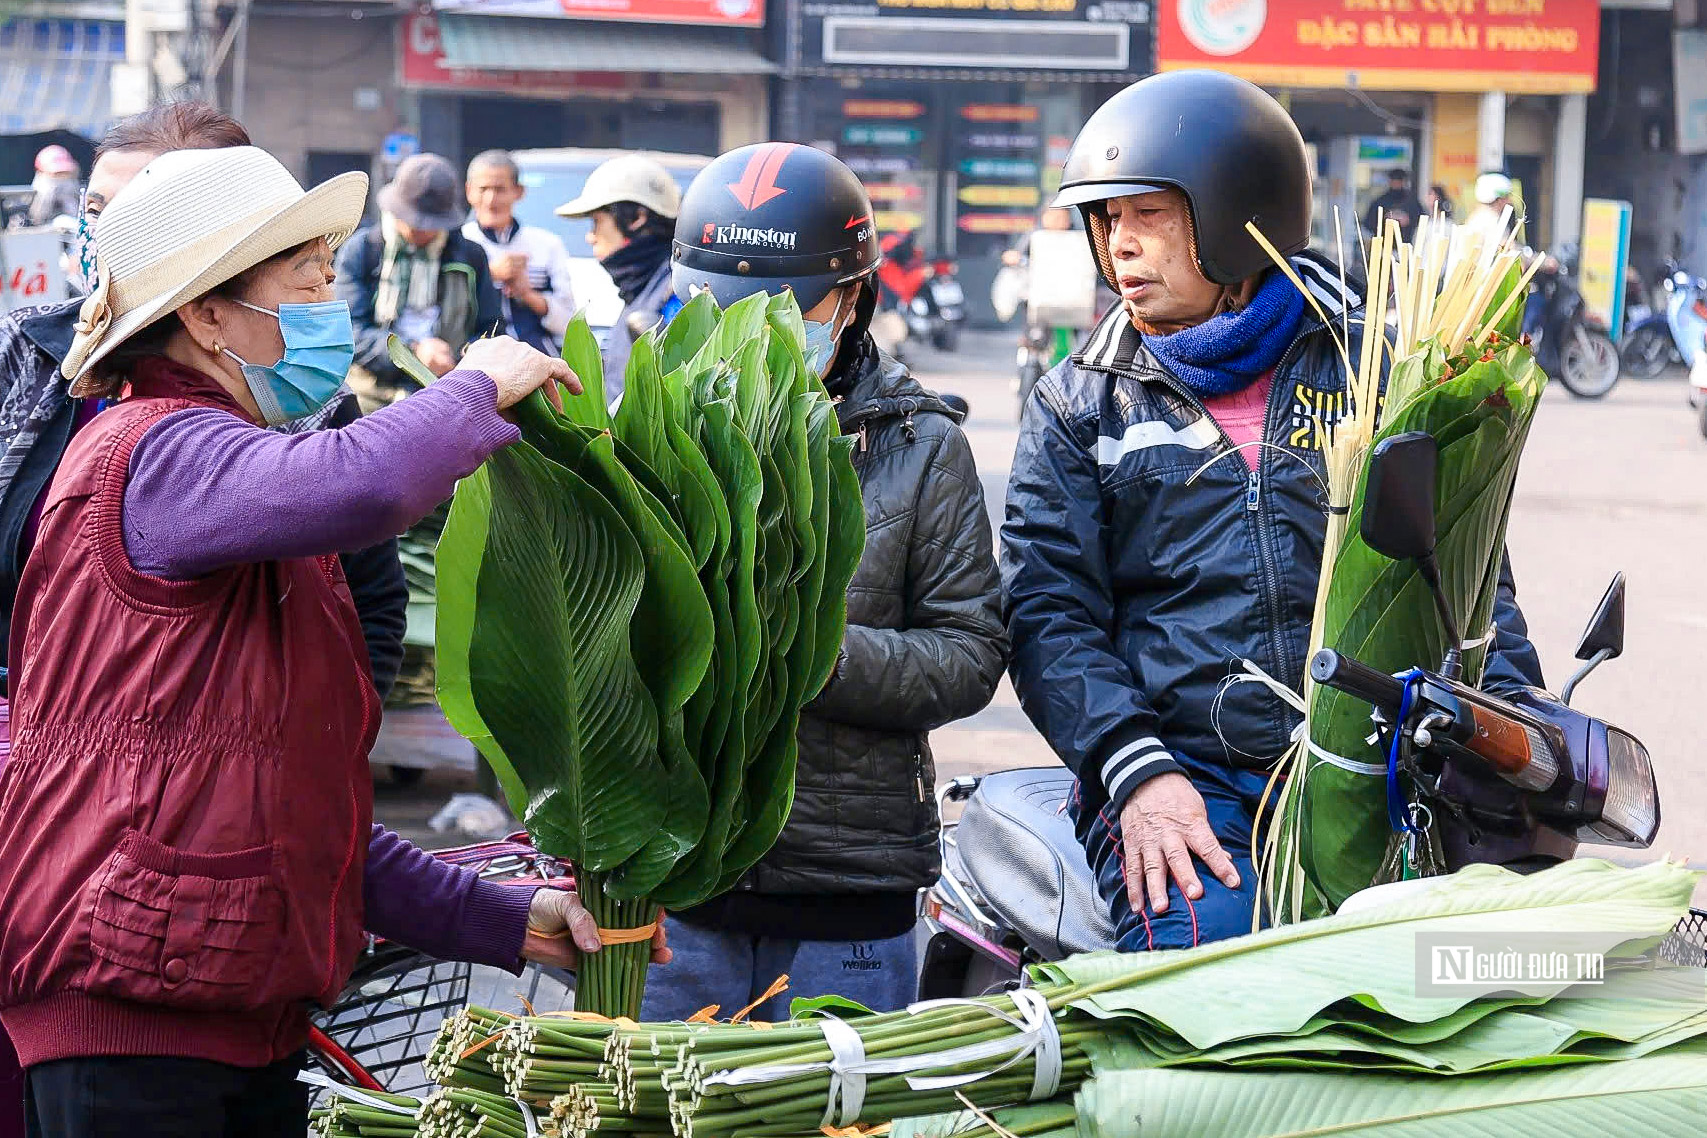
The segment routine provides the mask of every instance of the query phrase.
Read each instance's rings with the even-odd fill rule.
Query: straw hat
[[[335,248],[352,234],[362,218],[369,179],[362,173],[344,173],[306,193],[278,160],[257,147],[171,151],[151,161],[102,213],[97,226],[98,285],[82,306],[75,336],[61,369],[66,378],[74,381],[136,333],[190,301],[273,256],[321,236]]]

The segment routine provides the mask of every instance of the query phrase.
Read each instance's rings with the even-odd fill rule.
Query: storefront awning
[[[112,117],[109,79],[113,63],[124,61],[124,23],[112,21],[75,19],[13,19],[0,24],[0,133],[19,134],[66,128],[92,139],[100,137]]]
[[[713,28],[595,24],[580,20],[474,16],[444,12],[437,17],[445,62],[449,67],[501,71],[641,72],[757,75],[775,73],[776,65],[764,57],[755,36],[745,31]]]

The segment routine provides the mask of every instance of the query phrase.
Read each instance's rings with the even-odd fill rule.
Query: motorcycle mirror
[[[1602,652],[1607,653],[1607,660],[1621,656],[1624,644],[1626,580],[1621,572],[1615,574],[1586,629],[1575,651],[1576,659],[1585,661],[1593,659]]]
[[[1447,637],[1447,649],[1440,671],[1448,679],[1458,679],[1462,673],[1461,636],[1443,587],[1436,559],[1435,491],[1439,449],[1434,437],[1424,432],[1409,432],[1384,439],[1373,448],[1369,463],[1360,528],[1362,538],[1373,550],[1395,560],[1414,560],[1433,597]]]
[[[1435,518],[1435,494],[1438,448],[1433,436],[1420,432],[1412,432],[1383,439],[1372,451],[1367,476],[1360,530],[1362,538],[1372,549],[1394,560],[1419,560],[1432,557],[1436,541]]]
[[[1621,656],[1624,644],[1626,578],[1621,572],[1615,574],[1577,646],[1575,658],[1586,663],[1567,682],[1561,690],[1560,700],[1568,706],[1579,683],[1606,661]]]

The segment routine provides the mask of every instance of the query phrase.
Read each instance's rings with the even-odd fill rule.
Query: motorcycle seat
[[[1070,771],[1057,767],[1016,769],[986,776],[966,805],[954,837],[966,874],[997,917],[1045,959],[1114,948],[1114,929],[1110,912],[1099,896],[1089,864],[1065,809],[1074,781]]]

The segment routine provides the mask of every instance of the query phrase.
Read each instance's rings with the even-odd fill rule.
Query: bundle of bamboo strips
[[[1329,507],[1321,573],[1315,605],[1310,654],[1325,645],[1335,566],[1345,545],[1370,448],[1384,424],[1428,386],[1447,381],[1466,364],[1504,345],[1498,330],[1521,304],[1542,259],[1523,267],[1523,254],[1508,244],[1435,216],[1420,220],[1413,243],[1404,241],[1396,222],[1384,218],[1366,250],[1363,278],[1367,285],[1361,308],[1333,317],[1323,309],[1276,248],[1252,224],[1246,227],[1297,287],[1335,337],[1346,372],[1347,407],[1337,422],[1317,425],[1324,447]],[[1276,768],[1267,798],[1276,802],[1274,824],[1254,827],[1252,856],[1260,868],[1262,889],[1273,920],[1298,920],[1321,914],[1341,899],[1311,880],[1300,860],[1305,812],[1298,808],[1313,765],[1310,743],[1345,755],[1344,740],[1323,740],[1317,689],[1306,673],[1303,695],[1311,719],[1306,733]],[[1438,351],[1444,370],[1397,364],[1423,357]],[[1498,232],[1509,232],[1509,206]],[[1348,273],[1340,266],[1343,293]],[[1265,831],[1266,845],[1256,848]]]

